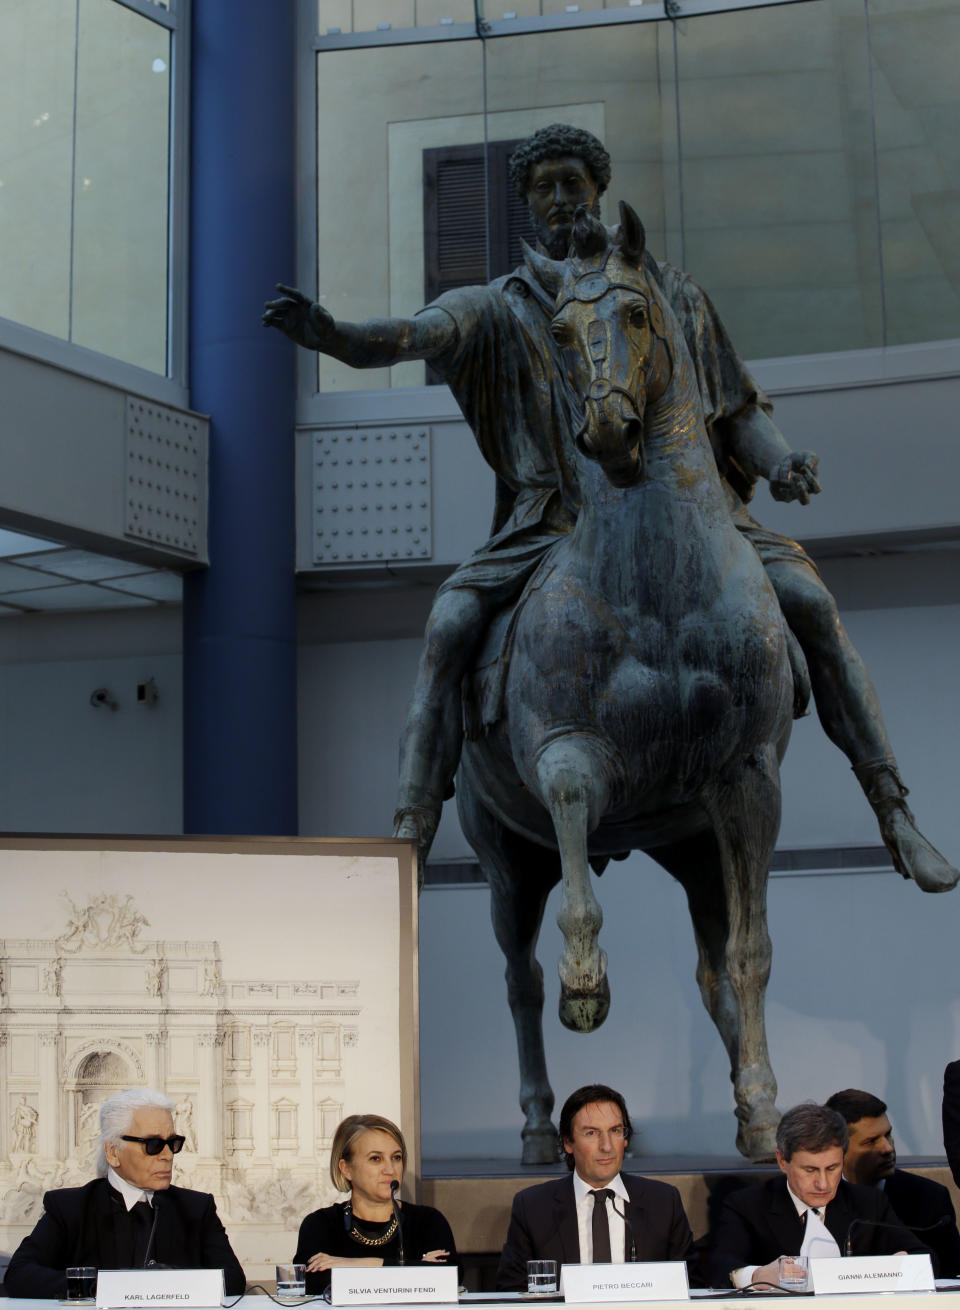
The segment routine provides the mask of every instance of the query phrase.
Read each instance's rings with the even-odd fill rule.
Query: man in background
[[[886,1104],[876,1096],[858,1089],[846,1089],[831,1096],[824,1104],[843,1116],[849,1132],[849,1143],[843,1159],[843,1176],[851,1182],[883,1190],[899,1219],[936,1253],[941,1276],[952,1277],[960,1273],[960,1240],[953,1203],[946,1187],[932,1180],[896,1168],[896,1152]]]

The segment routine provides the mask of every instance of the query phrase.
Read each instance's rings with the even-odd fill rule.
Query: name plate
[[[689,1300],[687,1269],[683,1261],[595,1264],[564,1264],[561,1270],[560,1287],[566,1302],[611,1302]]]
[[[813,1291],[819,1294],[936,1291],[930,1257],[925,1254],[906,1254],[900,1255],[810,1259],[810,1273]]]
[[[386,1304],[456,1303],[458,1299],[458,1271],[456,1266],[412,1266],[349,1269],[335,1266],[331,1271],[331,1304],[336,1306]]]
[[[174,1307],[205,1308],[220,1306],[223,1299],[223,1274],[221,1269],[146,1269],[142,1270],[100,1270],[97,1279],[96,1306],[102,1310],[113,1310],[120,1307]]]

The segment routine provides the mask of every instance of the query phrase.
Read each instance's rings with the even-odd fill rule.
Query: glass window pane
[[[742,356],[779,356],[876,346],[882,344],[882,318],[863,11],[858,0],[821,2],[723,14],[679,23],[677,37],[684,249],[669,252],[712,296]]]
[[[63,339],[69,332],[69,288],[71,183],[75,26],[73,5],[64,5],[62,0],[6,0],[0,7],[0,249],[3,253],[3,275],[0,279],[0,315]]]
[[[960,9],[944,0],[872,0],[869,7],[888,343],[895,344],[960,337],[960,157],[960,78],[957,71],[960,46]]]
[[[166,373],[168,174],[170,69],[170,31],[109,0],[81,0],[77,73],[77,127],[73,301],[73,339],[76,343],[159,373]]]

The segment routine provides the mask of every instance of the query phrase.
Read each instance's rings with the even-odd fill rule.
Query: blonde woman
[[[402,1182],[408,1152],[400,1128],[384,1117],[367,1114],[349,1116],[337,1127],[331,1151],[330,1172],[335,1188],[350,1194],[347,1200],[311,1213],[302,1221],[294,1261],[307,1265],[307,1294],[321,1293],[329,1286],[331,1268],[433,1263],[456,1264],[457,1258],[453,1234],[444,1216],[435,1208],[397,1201],[400,1217],[394,1209],[393,1194]]]

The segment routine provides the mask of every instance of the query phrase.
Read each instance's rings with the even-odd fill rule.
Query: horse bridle
[[[615,383],[604,371],[610,367],[610,327],[597,317],[587,324],[587,347],[591,363],[592,377],[584,395],[584,401],[596,404],[599,424],[605,426],[611,419],[606,404],[616,396],[621,397],[620,418],[625,421],[638,418],[638,401],[646,405],[646,385],[642,385],[636,398],[624,387]],[[554,311],[554,318],[570,303],[591,304],[603,299],[610,291],[619,289],[640,295],[646,304],[650,326],[655,336],[662,340],[664,332],[659,306],[648,296],[646,288],[634,282],[611,278],[606,271],[606,265],[612,251],[607,250],[602,267],[580,274],[564,292]],[[642,439],[639,450],[642,478],[646,478],[646,456]],[[582,442],[585,423],[574,440],[582,454],[588,454]],[[624,411],[623,400],[627,402],[629,409]]]

